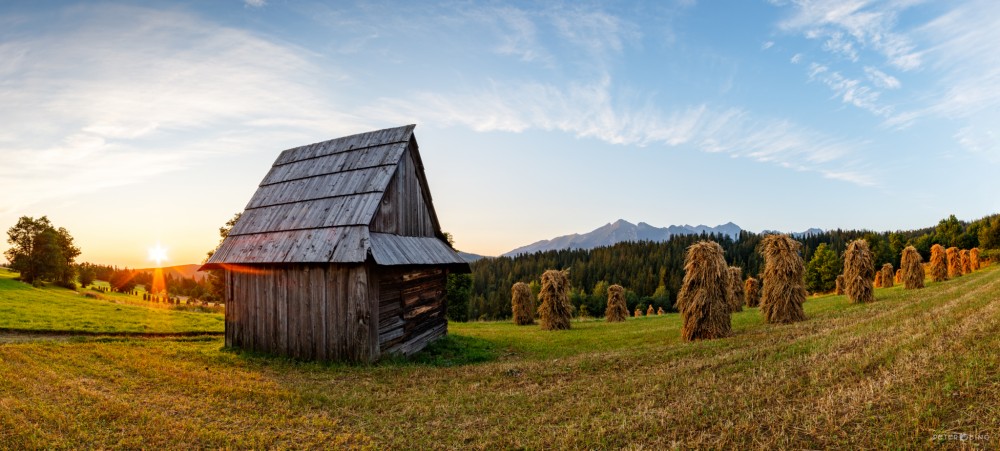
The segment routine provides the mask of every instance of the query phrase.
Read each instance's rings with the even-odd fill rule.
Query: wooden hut
[[[447,332],[445,289],[448,272],[469,272],[469,266],[448,244],[436,217],[412,125],[339,138],[282,151],[229,234],[202,269],[224,269],[226,285],[225,343],[229,346],[304,359],[374,361],[384,354],[412,354]]]

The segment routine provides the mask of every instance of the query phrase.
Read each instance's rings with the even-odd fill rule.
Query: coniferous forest
[[[619,284],[625,288],[627,305],[630,312],[638,308],[645,311],[649,306],[675,312],[674,305],[684,274],[683,268],[685,253],[688,247],[701,240],[714,240],[723,247],[727,264],[742,268],[742,277],[757,277],[764,267],[758,247],[764,235],[743,231],[735,240],[728,236],[702,235],[678,235],[666,242],[624,242],[608,247],[540,252],[512,257],[484,258],[472,263],[471,284],[466,283],[469,294],[466,305],[450,303],[449,315],[453,320],[502,319],[511,317],[511,286],[518,281],[528,283],[537,295],[539,276],[547,269],[567,270],[572,289],[570,297],[578,316],[603,316],[606,306],[608,285]],[[850,240],[862,238],[868,242],[877,266],[888,262],[898,269],[902,249],[909,245],[915,246],[925,261],[929,261],[931,245],[941,244],[947,247],[995,249],[1000,248],[1000,214],[970,222],[960,221],[953,215],[940,221],[937,226],[910,231],[876,232],[861,230],[835,230],[795,237],[802,245],[802,255],[808,269],[815,250],[823,243],[840,257]],[[827,287],[812,285],[807,281],[807,288],[813,291],[826,291]]]

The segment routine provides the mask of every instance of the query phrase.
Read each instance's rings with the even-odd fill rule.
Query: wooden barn
[[[304,359],[374,361],[386,354],[412,354],[447,332],[445,289],[448,272],[469,272],[469,265],[449,246],[438,223],[413,130],[414,124],[340,138],[282,151],[229,234],[202,269],[224,268],[226,284],[225,345]]]

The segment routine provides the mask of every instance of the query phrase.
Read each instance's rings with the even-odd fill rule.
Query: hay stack
[[[948,270],[947,273],[949,278],[960,277],[962,274],[962,264],[959,249],[956,247],[950,247],[946,249],[947,265]]]
[[[891,263],[885,263],[881,269],[881,286],[884,288],[890,288],[894,286],[895,271]]]
[[[980,269],[979,248],[974,248],[969,251],[970,259],[971,266],[973,271],[977,271]]]
[[[659,307],[656,312],[657,316],[665,314],[665,312],[662,307]]]
[[[903,282],[903,271],[901,268],[896,270],[894,278],[894,283],[898,284]]]
[[[729,300],[731,311],[735,312],[742,311],[744,299],[744,291],[740,267],[729,267],[728,270],[729,277],[728,282],[729,296]]]
[[[878,272],[875,272],[875,276],[873,282],[873,288],[878,288],[882,287],[882,275],[880,271],[876,271]]]
[[[789,323],[806,319],[802,306],[805,300],[806,294],[804,286],[804,264],[799,252],[801,244],[785,235],[771,235],[764,238],[762,244],[762,249],[765,261],[762,296],[759,304],[766,323]]]
[[[637,306],[634,311],[634,317],[638,318],[643,316],[640,307]]]
[[[646,314],[648,316],[654,315],[655,313],[654,307],[651,305],[649,305],[647,309]]]
[[[753,277],[749,277],[746,281],[744,287],[744,293],[745,305],[748,307],[756,307],[759,305],[761,293],[760,292],[760,285],[759,280]]]
[[[924,282],[925,274],[924,267],[922,263],[922,257],[914,246],[908,246],[902,251],[901,262],[901,271],[903,271],[903,281],[905,289],[919,289],[924,287]]]
[[[971,259],[968,250],[960,250],[960,256],[961,266],[963,274],[969,274],[972,272]]]
[[[838,295],[842,295],[845,293],[844,288],[844,276],[845,275],[841,274],[836,277],[835,294]]]
[[[875,275],[875,271],[871,253],[867,242],[861,238],[849,243],[844,254],[844,269],[845,291],[851,303],[862,303],[874,301],[874,296],[872,284]]]
[[[685,274],[677,300],[677,304],[683,319],[682,338],[689,341],[724,337],[730,334],[731,328],[729,293],[729,271],[723,255],[722,247],[717,243],[709,241],[701,241],[688,248],[684,266]]]
[[[624,294],[624,288],[621,286],[616,284],[608,287],[608,296],[606,316],[607,322],[621,322],[625,321],[628,315],[628,311]]]
[[[948,279],[948,268],[945,248],[939,244],[935,244],[931,248],[930,267],[931,279],[936,282],[940,282]]]
[[[512,304],[513,322],[517,325],[529,325],[534,323],[534,315],[535,309],[534,300],[529,285],[522,282],[518,282],[513,285],[511,290],[512,296]]]
[[[569,282],[566,273],[562,271],[548,270],[541,277],[541,289],[539,296],[541,303],[538,309],[541,330],[557,330],[570,329],[570,322],[572,307],[568,298]]]

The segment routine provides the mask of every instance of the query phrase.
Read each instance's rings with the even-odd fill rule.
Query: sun
[[[160,266],[163,261],[167,260],[167,249],[162,247],[158,242],[155,246],[149,249],[149,260],[152,260],[156,262],[157,266]]]

